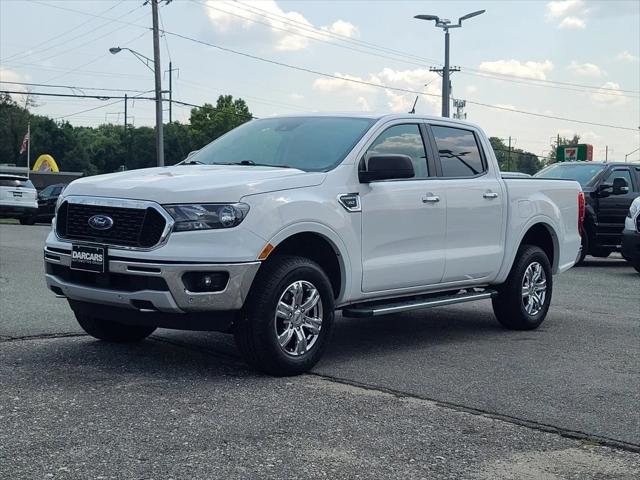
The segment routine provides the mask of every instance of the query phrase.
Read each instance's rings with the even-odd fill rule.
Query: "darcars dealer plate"
[[[105,273],[106,258],[105,247],[100,247],[84,245],[74,245],[72,247],[70,268],[73,269],[101,273]]]

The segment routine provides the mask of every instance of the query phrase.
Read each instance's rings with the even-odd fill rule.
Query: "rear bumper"
[[[16,217],[29,216],[36,215],[38,210],[37,206],[21,205],[17,205],[0,205],[0,217]]]
[[[58,248],[45,247],[44,254],[47,287],[55,293],[72,301],[146,312],[182,313],[216,311],[236,311],[242,307],[261,262],[233,263],[185,263],[175,262],[167,263],[121,258],[108,261],[108,275],[100,274],[92,274],[72,275],[70,250],[65,250]],[[188,291],[183,282],[183,274],[189,272],[228,272],[228,281],[223,290],[215,292],[197,293]],[[119,283],[112,280],[117,277]]]
[[[622,248],[621,252],[624,258],[631,260],[636,260],[640,259],[640,232],[624,229],[622,237]]]

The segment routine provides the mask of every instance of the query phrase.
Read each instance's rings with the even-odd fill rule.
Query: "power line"
[[[290,25],[297,29],[311,31],[319,35],[335,38],[338,40],[361,45],[375,50],[391,52],[396,55],[402,57],[415,59],[419,61],[424,62],[416,65],[425,65],[423,63],[435,63],[442,66],[442,63],[438,60],[432,59],[411,54],[397,50],[391,49],[369,42],[362,41],[324,30],[318,28],[262,9],[252,5],[242,4],[236,0],[232,0],[238,8],[259,14],[268,18],[277,18],[279,22]],[[533,84],[545,83],[577,87],[601,91],[608,90],[613,92],[640,93],[640,91],[619,89],[607,87],[557,81],[545,79],[533,79],[517,75],[494,72],[488,72],[463,65],[462,68],[469,71],[468,75],[482,76],[487,75],[499,77],[513,78],[525,82],[529,82]],[[207,4],[203,4],[197,0],[191,0],[210,8],[215,8]],[[226,10],[216,9],[232,15],[240,16]],[[299,34],[294,30],[284,30],[297,36]],[[258,23],[264,23],[250,18],[240,17]],[[394,59],[415,65],[415,62],[407,62],[404,60]],[[278,27],[268,25],[273,28]],[[316,40],[316,38],[308,37]]]
[[[255,60],[303,72],[352,83],[360,84],[393,91],[436,97],[440,98],[440,95],[434,94],[398,87],[391,86],[373,82],[335,75],[320,71],[304,67],[297,66],[247,53],[214,44],[185,35],[169,31],[165,31],[165,33],[176,37],[223,51]],[[543,118],[552,119],[570,122],[637,132],[637,128],[633,128],[587,121],[543,114],[508,108],[467,99],[467,103],[484,107],[489,108]]]
[[[34,83],[7,81],[0,80],[0,83],[25,86],[30,86],[52,88],[64,88],[72,90],[78,90],[80,91],[84,90],[91,91],[102,91],[125,92],[133,92],[138,93],[144,91],[138,90],[127,89],[109,88],[89,87],[85,87],[53,84]]]
[[[5,94],[31,95],[40,96],[60,97],[79,98],[85,98],[102,100],[119,99],[125,99],[125,96],[101,95],[72,94],[59,93],[47,92],[28,92],[20,91],[4,90],[0,90],[0,93]],[[155,97],[144,97],[135,96],[131,97],[126,98],[132,98],[150,100],[155,100]],[[145,91],[144,93],[148,93],[151,91]]]

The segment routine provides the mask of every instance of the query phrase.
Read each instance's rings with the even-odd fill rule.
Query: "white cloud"
[[[546,8],[546,15],[548,19],[554,19],[559,18],[565,16],[569,13],[574,12],[583,8],[584,6],[584,0],[560,0],[558,1],[551,1],[547,3]]]
[[[469,85],[465,87],[465,93],[469,94],[473,94],[477,92],[478,90],[477,86],[473,85]]]
[[[546,19],[550,22],[557,22],[558,28],[565,29],[582,29],[586,28],[586,18],[590,10],[586,7],[586,3],[582,0],[560,0],[558,1],[551,1],[546,4]]]
[[[430,113],[436,113],[436,106],[440,104],[440,84],[433,81],[439,78],[437,74],[426,69],[396,70],[384,67],[381,71],[369,74],[365,77],[335,74],[338,78],[319,78],[314,81],[313,88],[320,91],[344,98],[344,104],[348,105],[352,101],[353,107],[365,110],[377,109],[398,112],[408,112],[412,107],[417,94],[389,89],[358,83],[360,81],[384,85],[395,88],[400,88],[424,93],[417,104],[416,109]]]
[[[629,52],[625,50],[617,55],[615,58],[619,61],[627,62],[631,63],[632,62],[638,61],[638,57],[633,55]]]
[[[553,69],[553,63],[548,60],[541,62],[536,62],[532,61],[522,62],[513,59],[511,60],[500,60],[489,62],[482,62],[479,66],[479,70],[486,72],[518,76],[522,77],[542,80],[546,79],[546,73]]]
[[[342,20],[337,20],[331,25],[327,27],[322,27],[322,29],[331,33],[345,37],[349,37],[350,38],[359,36],[359,33],[357,27],[350,23]]]
[[[628,102],[628,98],[624,96],[623,92],[622,92],[618,83],[609,81],[611,82],[605,82],[596,92],[591,95],[592,100],[597,104],[609,106],[616,105],[622,105]]]
[[[567,17],[562,20],[558,26],[558,28],[565,29],[586,29],[586,23],[584,20],[577,17]]]
[[[206,14],[216,30],[220,33],[233,33],[239,28],[246,30],[263,27],[262,23],[266,23],[270,28],[274,41],[274,45],[277,50],[292,51],[305,49],[312,39],[331,40],[330,34],[337,34],[347,37],[353,37],[358,35],[358,30],[354,25],[346,21],[338,19],[328,26],[315,26],[299,12],[283,10],[274,0],[248,0],[240,2],[224,3],[213,0],[208,0],[205,6]]]
[[[356,102],[360,108],[361,111],[370,111],[372,110],[367,99],[366,98],[361,96],[357,98]]]
[[[293,92],[288,95],[289,100],[290,99],[296,101],[300,101],[304,99],[304,97],[303,95],[298,93]]]
[[[27,82],[29,79],[29,77],[12,70],[7,69],[0,67],[0,80],[7,82]],[[6,84],[10,86],[9,90],[25,92],[25,93],[29,91],[25,86],[12,84]],[[17,102],[23,104],[26,99],[25,95],[17,94],[11,94],[11,97]]]
[[[606,74],[599,66],[591,63],[583,63],[581,64],[573,60],[567,68],[572,72],[576,74],[581,76],[592,77],[600,77]]]

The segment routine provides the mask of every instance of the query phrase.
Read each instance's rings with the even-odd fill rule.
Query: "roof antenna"
[[[410,114],[415,114],[415,108],[419,98],[417,95],[412,108],[411,111],[407,112]]]

